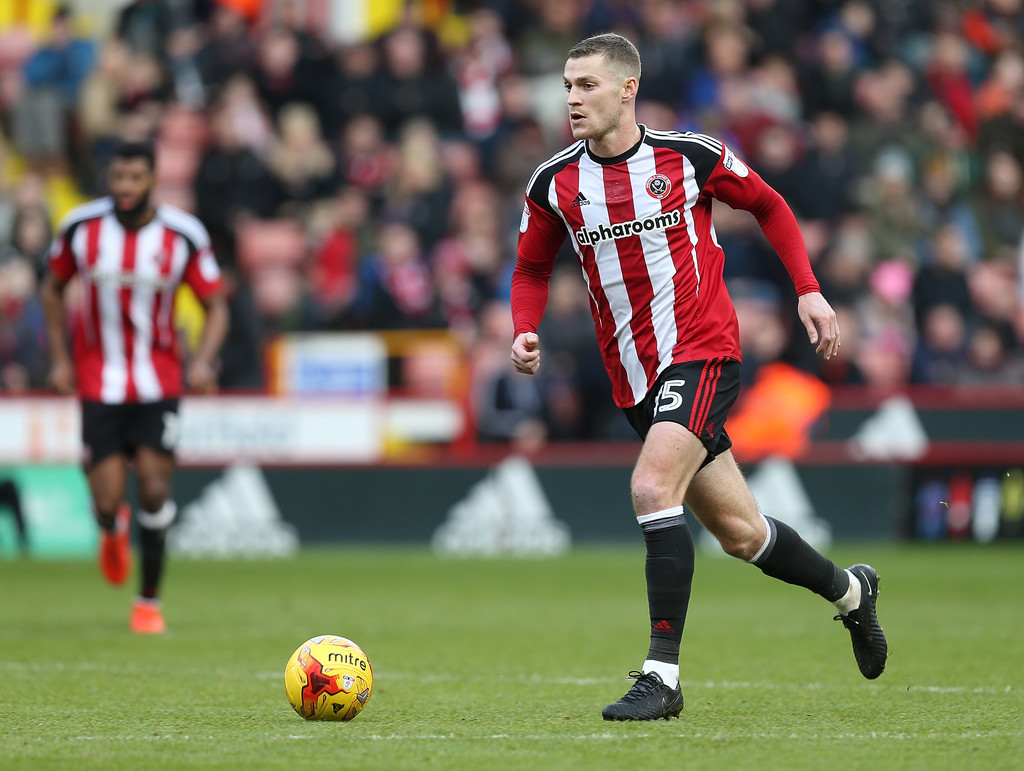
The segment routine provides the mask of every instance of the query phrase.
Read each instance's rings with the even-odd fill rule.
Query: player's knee
[[[92,490],[93,507],[96,518],[103,522],[113,521],[116,516],[119,507],[121,503],[121,496],[114,491],[101,488]]]
[[[139,502],[142,509],[149,512],[158,512],[170,496],[170,485],[161,480],[156,481],[140,486]]]
[[[715,530],[714,534],[722,548],[728,555],[748,562],[760,548],[764,539],[751,524],[741,519],[737,518],[724,524]]]
[[[631,485],[632,500],[635,512],[638,516],[659,511],[679,505],[679,501],[674,498],[681,498],[677,491],[656,476],[639,474],[634,476]]]

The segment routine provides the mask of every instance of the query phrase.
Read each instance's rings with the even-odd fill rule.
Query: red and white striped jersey
[[[578,141],[539,166],[528,185],[512,285],[512,309],[516,335],[537,329],[547,302],[548,282],[557,252],[568,232],[589,291],[599,346],[611,380],[616,404],[627,408],[641,401],[660,373],[672,363],[722,357],[740,358],[737,317],[723,279],[724,257],[712,224],[712,198],[752,212],[787,267],[799,294],[818,290],[795,217],[780,196],[715,138],[699,134],[649,130],[641,126],[641,140],[623,155],[606,159],[591,155],[586,141]]]
[[[219,267],[211,251],[208,232],[197,218],[172,206],[158,205],[154,218],[140,229],[126,229],[117,219],[112,198],[106,196],[73,209],[61,223],[49,257],[50,269],[59,280],[67,281],[77,273],[82,280],[82,304],[73,321],[72,347],[80,398],[104,403],[149,402],[181,395],[183,389],[181,359],[174,321],[175,291],[183,281],[203,300],[222,288]]]

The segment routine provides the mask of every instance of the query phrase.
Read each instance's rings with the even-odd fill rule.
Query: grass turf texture
[[[642,546],[583,550],[555,560],[444,560],[421,550],[345,549],[307,551],[294,560],[170,563],[164,605],[170,632],[162,638],[134,637],[126,630],[131,588],[109,589],[92,563],[0,561],[0,768],[398,768],[489,769],[720,768],[792,769],[851,768],[1018,768],[1024,753],[1024,558],[1019,548],[968,546],[838,548],[832,555],[842,564],[867,559],[882,575],[880,617],[892,646],[888,669],[878,681],[866,682],[856,670],[847,631],[831,619],[831,605],[802,589],[781,584],[734,560],[699,557],[681,668],[686,704],[681,720],[626,724],[602,722],[600,708],[626,691],[625,672],[639,665],[647,646]],[[311,723],[296,716],[285,700],[282,678],[286,658],[302,640],[321,632],[348,636],[364,647],[375,668],[375,690],[365,711],[352,723]]]

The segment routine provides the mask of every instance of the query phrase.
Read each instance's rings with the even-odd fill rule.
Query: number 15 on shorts
[[[682,379],[665,380],[659,389],[655,413],[664,412],[670,412],[676,410],[682,405],[684,400],[682,395],[677,391],[685,386],[686,381]]]

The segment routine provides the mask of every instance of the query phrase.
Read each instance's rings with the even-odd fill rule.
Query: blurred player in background
[[[140,595],[134,601],[130,625],[134,632],[160,634],[166,628],[157,596],[164,562],[165,535],[177,512],[171,495],[179,400],[185,386],[205,394],[216,388],[216,357],[228,330],[228,311],[218,265],[210,249],[207,231],[195,217],[169,205],[155,205],[150,199],[155,180],[155,157],[151,143],[124,143],[115,150],[107,176],[110,195],[75,208],[62,222],[49,257],[49,272],[41,289],[52,359],[51,382],[59,393],[78,393],[82,410],[83,459],[97,522],[102,530],[99,557],[102,572],[113,585],[125,583],[131,571],[130,506],[125,500],[128,461],[134,461],[139,496],[137,517],[141,555]],[[174,321],[175,292],[182,281],[191,287],[206,310],[204,327],[183,381],[182,357]],[[80,278],[81,304],[73,320],[72,342],[69,347],[63,294],[68,283],[76,274]]]
[[[819,291],[795,217],[781,197],[719,141],[706,135],[652,130],[636,123],[635,102],[642,63],[634,46],[620,35],[604,34],[582,41],[570,51],[564,74],[571,130],[578,141],[540,166],[528,184],[511,295],[515,334],[511,357],[517,371],[533,375],[539,367],[542,348],[537,332],[547,301],[549,280],[557,253],[567,233],[571,236],[589,290],[598,339],[617,403],[644,442],[631,481],[633,507],[646,542],[646,578],[651,627],[649,651],[630,691],[602,712],[606,720],[647,720],[677,716],[683,708],[678,659],[694,570],[694,543],[682,511],[684,502],[729,554],[754,564],[767,575],[812,590],[835,604],[851,638],[860,673],[871,679],[883,673],[888,647],[874,610],[879,586],[876,571],[863,564],[843,570],[812,548],[786,523],[762,515],[733,457],[724,424],[739,390],[740,353],[737,318],[723,278],[724,255],[717,242],[711,219],[712,198],[752,213],[789,272],[798,296],[798,314],[816,351],[828,359],[838,353],[841,338],[835,313]]]

